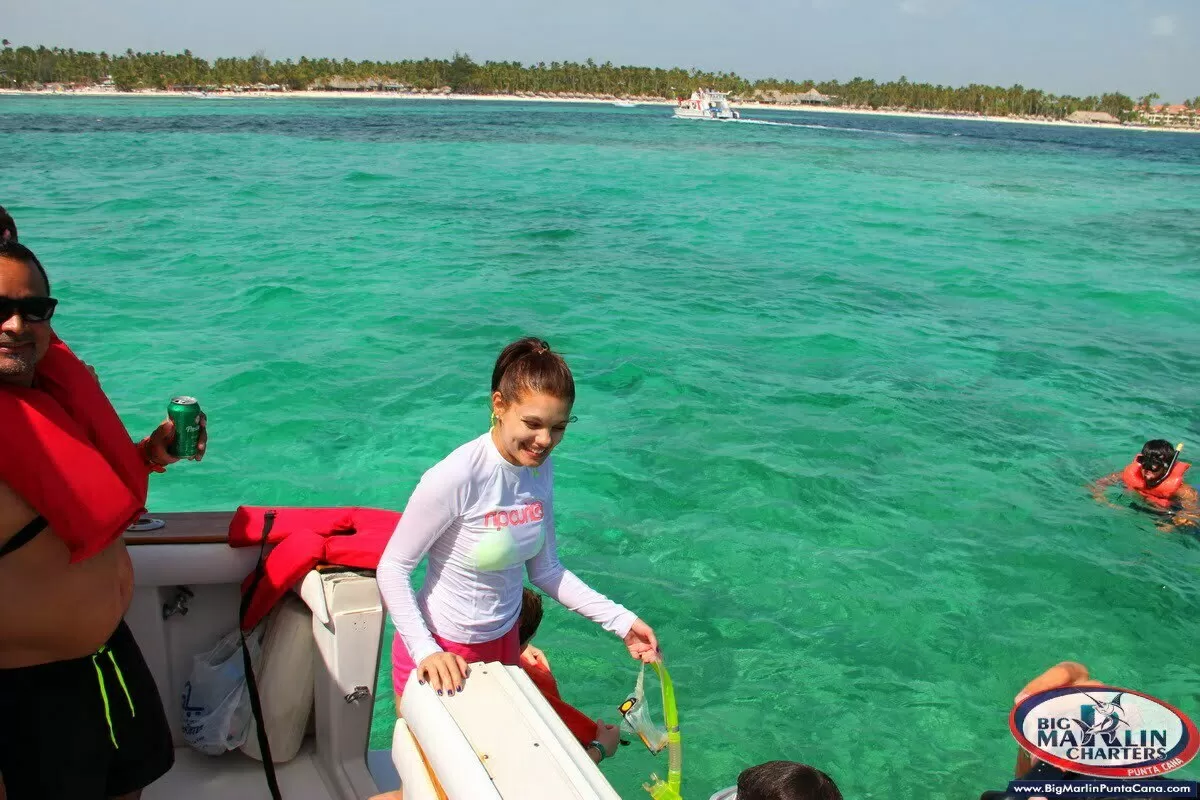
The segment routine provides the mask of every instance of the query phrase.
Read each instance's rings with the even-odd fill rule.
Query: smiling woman
[[[636,615],[587,586],[558,561],[553,518],[553,467],[549,456],[565,436],[575,397],[574,379],[564,360],[541,339],[525,338],[508,345],[497,358],[492,377],[492,425],[489,431],[455,450],[422,476],[385,551],[377,573],[380,589],[397,631],[393,649],[393,682],[398,705],[412,671],[440,693],[462,691],[471,661],[496,661],[515,666],[520,658],[517,623],[521,605],[523,565],[531,582],[557,601],[622,638],[633,657],[647,662],[658,659],[658,642],[652,629]],[[410,585],[411,574],[427,553],[430,561],[425,583],[417,596]]]
[[[497,447],[510,463],[532,467],[540,466],[564,436],[568,423],[575,420],[570,414],[575,398],[575,388],[572,374],[561,356],[553,352],[544,340],[526,337],[511,344],[498,357],[492,376],[492,435]]]

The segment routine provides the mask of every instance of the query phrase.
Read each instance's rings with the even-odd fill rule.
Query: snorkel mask
[[[1169,477],[1179,458],[1184,447],[1183,443],[1178,443],[1169,460],[1157,455],[1139,454],[1136,459],[1142,469],[1144,475],[1146,471],[1157,472],[1161,469],[1161,475],[1153,481],[1147,481],[1147,487],[1153,488],[1161,484]]]
[[[643,788],[656,800],[680,800],[682,753],[677,711],[672,681],[666,667],[660,662],[654,662],[652,666],[661,681],[665,729],[657,725],[652,719],[645,700],[644,684],[645,664],[641,667],[635,688],[618,708],[622,716],[623,725],[640,739],[651,753],[656,754],[668,748],[668,774],[665,783],[655,774],[651,775],[652,784],[643,784]]]

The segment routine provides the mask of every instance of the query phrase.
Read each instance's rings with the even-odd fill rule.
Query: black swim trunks
[[[101,800],[140,790],[166,773],[174,763],[172,736],[155,682],[130,630],[123,621],[103,648],[93,656],[16,669],[0,669],[0,774],[9,800]]]

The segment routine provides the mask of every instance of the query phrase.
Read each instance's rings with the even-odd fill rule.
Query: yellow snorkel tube
[[[681,800],[681,776],[682,758],[681,739],[676,702],[672,681],[666,667],[660,662],[653,662],[652,666],[661,682],[668,755],[668,768],[667,781],[663,781],[654,773],[651,777],[652,784],[642,784],[644,788],[654,800]]]

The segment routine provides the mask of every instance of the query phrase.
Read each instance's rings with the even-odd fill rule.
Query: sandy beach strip
[[[165,98],[207,100],[244,99],[356,99],[360,100],[463,101],[591,104],[611,105],[624,98],[581,97],[420,93],[373,91],[332,91],[326,90],[225,92],[209,93],[157,90],[122,91],[95,88],[59,91],[0,89],[0,96],[11,95],[69,97]],[[766,110],[771,111],[934,119],[954,121],[1044,125],[1074,128],[1177,133],[1200,133],[1200,128],[1158,127],[1104,123],[1078,123],[1060,120],[1005,116],[994,116],[918,111],[910,111],[810,105],[780,105],[751,102],[729,104],[740,111]],[[627,98],[639,106],[675,107],[677,102],[660,98]]]

